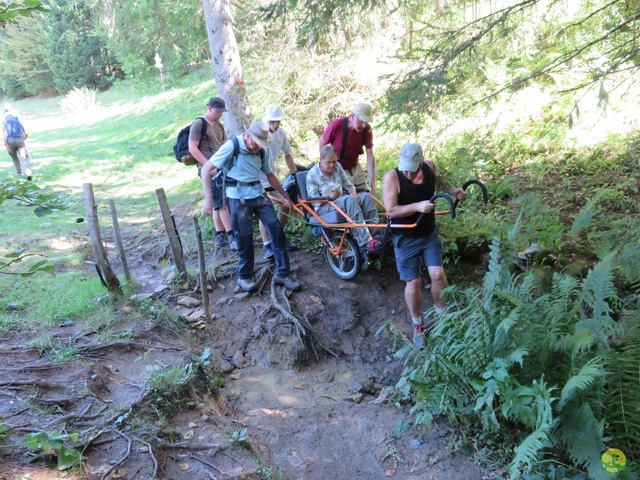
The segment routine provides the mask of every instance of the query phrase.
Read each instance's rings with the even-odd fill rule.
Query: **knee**
[[[433,268],[429,270],[430,277],[432,283],[445,283],[446,281],[446,276],[443,268],[441,267],[436,267],[438,268]]]
[[[419,292],[420,290],[420,278],[416,278],[418,279],[411,280],[406,282],[406,286],[405,289],[407,293],[412,293]]]

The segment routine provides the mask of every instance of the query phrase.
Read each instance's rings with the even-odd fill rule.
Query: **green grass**
[[[28,144],[34,160],[34,181],[41,188],[68,196],[72,201],[68,209],[45,217],[37,217],[31,209],[7,200],[1,207],[0,224],[0,257],[21,249],[37,255],[14,266],[11,272],[25,272],[29,265],[44,258],[57,267],[57,276],[39,274],[31,278],[0,274],[0,333],[36,325],[50,326],[82,319],[90,324],[105,325],[111,321],[98,300],[106,294],[95,273],[87,223],[76,223],[77,218],[87,218],[84,202],[84,183],[92,184],[103,241],[113,243],[112,222],[107,200],[114,199],[122,235],[165,235],[155,189],[164,188],[171,209],[180,204],[193,214],[199,213],[202,194],[195,167],[187,168],[174,160],[172,148],[178,130],[204,111],[205,102],[215,91],[215,85],[207,68],[179,81],[180,87],[165,91],[141,92],[131,83],[123,82],[98,95],[101,106],[88,113],[65,115],[59,105],[61,97],[27,99],[13,102],[30,134]],[[0,179],[16,178],[9,156],[5,154],[5,161],[0,162]],[[190,232],[181,232],[183,242],[195,244],[195,236]],[[210,219],[200,219],[206,228]],[[112,245],[107,255],[116,255]]]

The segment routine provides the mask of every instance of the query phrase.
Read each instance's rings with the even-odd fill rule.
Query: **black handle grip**
[[[474,184],[479,186],[482,192],[483,199],[483,203],[487,204],[488,200],[488,195],[487,190],[485,186],[481,181],[472,179],[473,180],[469,180],[462,185],[462,189],[466,191],[469,185]],[[454,208],[457,207],[458,203],[459,203],[459,199],[455,200]]]
[[[450,215],[453,220],[456,216],[455,209],[455,205],[453,201],[449,195],[445,193],[441,192],[436,194],[431,197],[430,202],[435,204],[436,200],[439,198],[445,199],[449,203],[450,209]],[[426,213],[421,213],[416,221],[416,225],[419,225],[423,219]],[[435,210],[435,205],[434,208]]]

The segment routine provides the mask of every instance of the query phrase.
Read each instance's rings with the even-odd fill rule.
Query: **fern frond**
[[[511,479],[518,479],[522,478],[521,471],[522,468],[530,469],[538,460],[538,452],[543,449],[551,446],[548,435],[553,426],[549,424],[544,424],[533,432],[517,447],[515,456],[511,463],[509,470],[509,475]]]
[[[600,355],[589,360],[580,370],[577,375],[570,378],[563,387],[559,401],[556,407],[557,412],[562,411],[566,404],[575,397],[576,394],[580,391],[584,391],[599,378],[604,377],[604,360]]]
[[[611,299],[618,299],[612,281],[612,274],[611,267],[614,253],[610,253],[590,270],[583,282],[580,297],[581,302],[586,308],[591,309],[595,318],[599,318],[607,316],[611,313],[611,309],[607,301]],[[584,316],[591,316],[587,314]]]
[[[604,450],[604,420],[597,420],[590,406],[586,403],[576,404],[572,401],[570,406],[564,409],[557,429],[552,433],[551,438],[558,444],[566,446],[572,461],[576,465],[586,465],[591,478],[595,480],[607,478],[599,460]]]
[[[592,219],[599,213],[600,209],[595,207],[600,198],[596,195],[588,200],[587,202],[576,216],[569,232],[569,236],[575,237],[590,225]]]
[[[624,324],[629,325],[628,329],[622,340],[622,344],[608,350],[605,362],[608,374],[607,379],[608,385],[607,389],[606,410],[607,433],[618,446],[624,451],[627,456],[637,463],[640,463],[640,312],[630,312],[629,316],[624,318]]]

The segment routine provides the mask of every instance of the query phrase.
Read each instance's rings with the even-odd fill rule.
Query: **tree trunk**
[[[238,48],[233,28],[229,0],[202,0],[215,80],[220,97],[224,99],[228,111],[223,114],[224,126],[229,136],[238,135],[244,132],[251,120],[251,115],[244,81],[242,75],[242,70]]]

